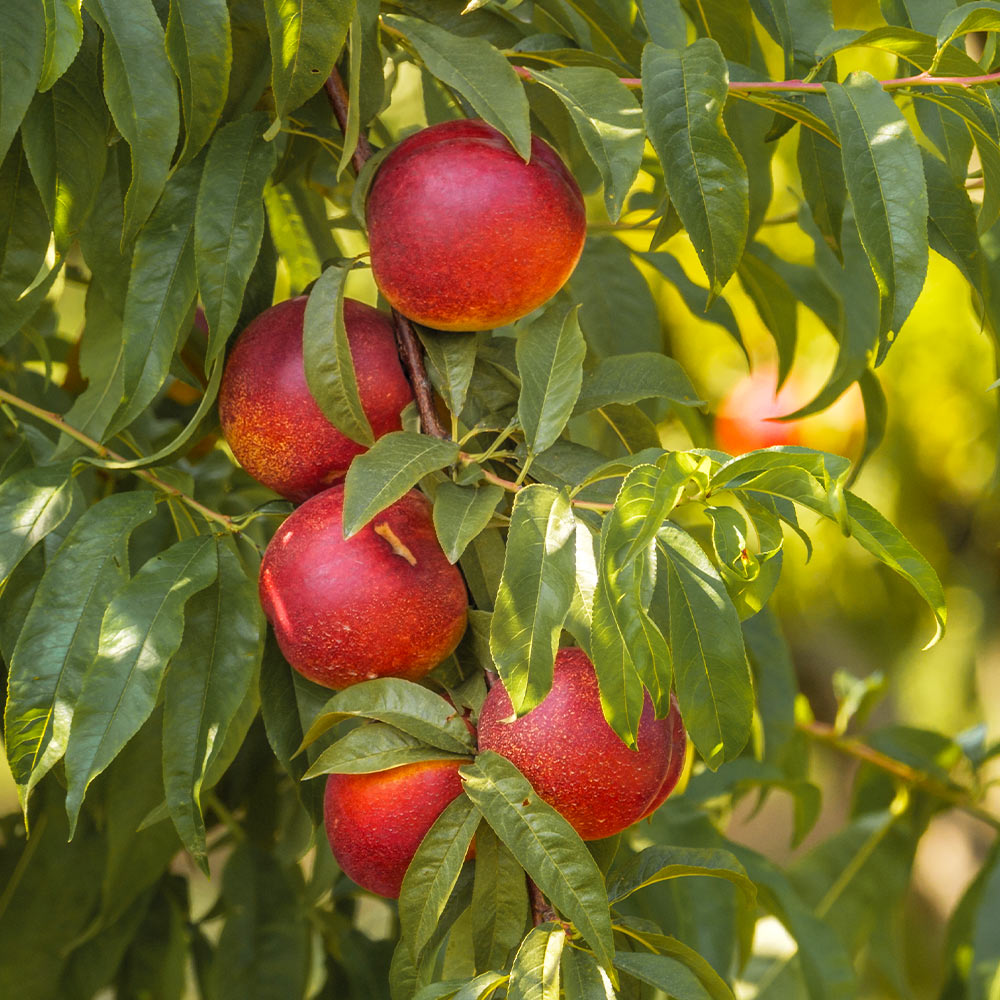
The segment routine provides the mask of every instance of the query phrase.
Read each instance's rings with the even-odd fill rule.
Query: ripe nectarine
[[[254,319],[239,336],[228,358],[219,394],[219,414],[224,435],[238,461],[252,477],[289,499],[299,502],[328,487],[345,473],[352,459],[366,448],[343,435],[326,419],[307,387],[303,358],[303,321],[307,299],[303,296],[274,305]],[[361,403],[376,437],[401,428],[400,411],[414,398],[399,361],[391,320],[384,313],[349,298],[344,304],[344,320],[356,372]]]
[[[478,722],[479,749],[495,751],[513,761],[539,795],[565,817],[584,840],[613,836],[653,811],[673,790],[683,765],[686,736],[675,702],[666,719],[657,720],[648,693],[639,724],[637,750],[630,750],[609,726],[602,712],[596,671],[583,650],[564,648],[556,656],[552,689],[540,705],[516,721],[505,721],[513,715],[512,702],[501,684],[494,684],[483,705]]]
[[[295,669],[319,684],[338,689],[374,677],[395,676],[417,681],[453,651],[466,628],[468,598],[460,571],[449,563],[436,538],[429,501],[417,491],[410,491],[346,541],[342,529],[344,487],[340,483],[305,502],[282,523],[267,548],[260,567],[259,596],[284,656]]]
[[[390,153],[378,169],[366,202],[373,277],[387,300],[409,318],[436,329],[458,331],[484,330],[513,322],[548,300],[568,279],[582,251],[586,227],[584,203],[577,184],[557,154],[541,138],[532,138],[530,162],[525,163],[502,134],[481,120],[457,120],[434,125],[407,138]]]
[[[329,775],[325,794],[325,825],[333,854],[343,871],[359,885],[383,896],[398,898],[404,875],[423,838],[444,809],[463,789],[458,769],[463,762],[458,759],[413,763],[374,773]]]

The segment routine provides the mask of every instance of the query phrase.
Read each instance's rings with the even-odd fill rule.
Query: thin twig
[[[532,914],[532,922],[535,927],[548,922],[559,922],[556,912],[539,888],[530,877],[526,875],[527,884]]]
[[[424,365],[422,349],[410,320],[393,308],[393,323],[399,356],[412,387],[420,416],[421,426],[424,433],[441,439],[449,439],[449,434],[440,421],[434,404],[433,389]],[[330,104],[342,132],[347,135],[349,98],[338,70],[334,67],[324,86]],[[359,134],[357,146],[352,156],[352,164],[356,173],[360,172],[366,161],[372,156],[373,150],[364,134]]]
[[[124,456],[109,448],[75,428],[57,414],[43,409],[0,388],[0,400],[18,408],[32,415],[69,436],[102,458],[108,458],[121,462],[129,461]],[[126,470],[151,485],[160,492],[178,499],[210,521],[218,524],[231,533],[238,533],[241,529],[231,518],[204,505],[168,482],[164,481],[148,470],[135,468]]]

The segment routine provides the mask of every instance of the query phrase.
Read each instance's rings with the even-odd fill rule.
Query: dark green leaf
[[[747,171],[721,120],[727,94],[728,72],[722,51],[713,39],[700,39],[680,53],[649,44],[643,54],[644,115],[650,139],[664,168],[670,198],[693,242],[709,281],[713,297],[719,293],[739,263],[747,237],[749,214]]]
[[[219,119],[227,97],[232,59],[232,42],[229,12],[225,0],[171,0],[166,32],[166,52],[172,67],[179,80],[185,132],[181,163],[190,160],[205,146]]]
[[[677,695],[688,734],[706,762],[713,769],[736,756],[745,744],[750,732],[753,696],[749,671],[737,614],[717,572],[696,542],[679,527],[666,523],[658,534],[658,546],[663,557],[661,571],[667,573],[671,649],[673,653]]]
[[[515,949],[523,938],[529,910],[526,884],[523,871],[513,854],[488,824],[483,823],[476,834],[476,854],[471,915],[473,926],[473,943],[477,968],[506,968]]]
[[[684,964],[668,956],[641,952],[618,952],[615,957],[615,966],[630,975],[661,990],[675,1000],[709,1000],[711,995],[696,976]]]
[[[148,218],[165,185],[179,132],[179,112],[175,79],[166,55],[164,33],[151,0],[88,0],[88,10],[100,27],[104,36],[103,51],[104,93],[115,124],[131,149],[132,176],[125,200],[122,245],[130,242]]]
[[[67,781],[67,809],[72,829],[75,825],[87,789],[92,780],[106,768],[152,713],[167,664],[182,642],[183,608],[189,597],[212,584],[218,570],[217,547],[213,536],[201,535],[177,543],[144,564],[136,574],[111,600],[103,617],[96,657],[87,673],[75,709],[65,754]]]
[[[966,3],[956,9],[949,11],[941,21],[937,29],[937,42],[939,49],[943,50],[953,41],[963,35],[979,31],[1000,31],[1000,4],[980,1],[973,3]]]
[[[574,409],[575,415],[613,403],[633,403],[643,399],[664,398],[686,406],[703,406],[684,371],[676,360],[664,354],[640,353],[619,355],[601,360],[595,368],[585,373],[580,393]]]
[[[567,821],[537,796],[533,788],[512,763],[488,750],[479,755],[474,763],[460,769],[466,792],[489,824],[548,898],[573,924],[593,950],[605,969],[610,968],[613,947],[606,893],[601,874],[589,852]]]
[[[435,495],[433,516],[436,535],[450,563],[458,562],[469,542],[487,526],[504,494],[504,488],[487,483],[477,486],[461,486],[449,481],[439,485]]]
[[[5,726],[7,754],[24,808],[31,790],[64,752],[75,705],[79,697],[85,673],[97,652],[100,624],[109,600],[128,577],[128,540],[133,530],[155,514],[152,493],[135,491],[111,496],[84,512],[50,562],[27,615],[11,659]]]
[[[640,6],[643,18],[651,40],[661,47],[669,49],[683,49],[687,43],[687,25],[679,0],[641,0]]]
[[[477,355],[478,339],[476,334],[420,332],[419,336],[426,353],[428,371],[436,388],[446,402],[451,413],[458,416],[463,410]]]
[[[572,947],[563,950],[561,968],[562,986],[566,1000],[616,1000],[617,995],[607,975],[588,952]],[[645,5],[650,7],[650,0]]]
[[[630,860],[628,864],[612,873],[608,881],[609,900],[614,904],[623,900],[638,890],[658,882],[678,877],[703,876],[722,878],[732,882],[742,893],[747,905],[752,906],[756,898],[756,890],[737,858],[730,852],[716,848],[695,848],[654,846],[644,850]]]
[[[216,132],[208,149],[197,197],[194,250],[199,289],[210,333],[206,359],[212,361],[221,355],[238,318],[246,286],[261,246],[264,228],[263,189],[276,161],[276,147],[261,138],[267,118],[260,112],[229,123]]]
[[[0,161],[4,158],[31,102],[42,73],[45,51],[46,25],[41,4],[36,2],[4,3],[0,11]]]
[[[893,100],[870,75],[854,73],[843,86],[830,82],[826,87],[841,143],[847,189],[853,202],[860,236],[879,285],[882,301],[881,332],[898,331],[911,310],[924,282],[927,265],[927,197],[919,151],[911,130]]]
[[[958,267],[966,279],[974,288],[980,285],[982,267],[976,213],[962,179],[956,179],[945,163],[925,150],[921,150],[928,195],[928,236],[931,247]]]
[[[517,715],[523,715],[541,702],[551,687],[553,665],[561,630],[573,598],[575,567],[575,522],[567,493],[549,486],[535,484],[522,489],[516,496],[512,512],[503,571],[490,629],[490,651]]]
[[[790,370],[794,359],[797,336],[797,298],[780,274],[771,267],[766,260],[754,253],[754,245],[750,246],[740,262],[738,273],[744,288],[752,300],[765,326],[775,341],[778,355],[778,388],[783,383]]]
[[[460,795],[447,805],[423,839],[404,876],[399,898],[399,913],[401,934],[408,943],[415,957],[419,956],[433,935],[442,913],[454,889],[481,816],[467,796]]]
[[[345,285],[350,265],[345,267],[335,266],[327,268],[313,286],[306,307],[303,328],[303,356],[307,384],[313,397],[324,414],[342,433],[361,444],[370,445],[374,443],[372,429],[362,406],[354,367],[343,316]]]
[[[171,660],[164,687],[163,754],[163,782],[171,817],[183,843],[196,859],[205,859],[205,828],[199,798],[212,762],[218,755],[247,693],[256,688],[266,626],[258,599],[256,579],[249,576],[231,539],[218,544],[218,578],[188,604],[182,644]]]
[[[560,963],[566,939],[566,930],[558,924],[546,923],[531,929],[515,955],[507,988],[507,1000],[560,1000]]]
[[[45,19],[45,43],[41,77],[38,83],[38,91],[46,91],[66,71],[76,55],[83,37],[83,28],[80,0],[41,0]]]
[[[381,436],[370,449],[353,460],[346,476],[343,515],[344,538],[348,538],[368,523],[374,516],[399,499],[425,475],[453,464],[457,460],[459,449],[454,442],[408,431],[397,431]]]
[[[483,37],[460,37],[417,18],[391,14],[383,16],[383,22],[404,34],[414,47],[430,73],[464,97],[480,117],[506,135],[517,152],[525,159],[529,157],[531,139],[528,104],[522,84],[514,70],[500,52]]]
[[[0,583],[4,582],[12,571],[33,546],[62,523],[71,510],[73,482],[69,463],[26,468],[0,483]]]

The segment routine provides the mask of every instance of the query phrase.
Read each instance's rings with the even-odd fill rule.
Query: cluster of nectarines
[[[383,676],[419,681],[457,647],[467,624],[465,581],[438,544],[428,499],[413,489],[347,540],[343,532],[344,474],[362,448],[331,425],[309,393],[303,359],[304,297],[274,305],[243,330],[228,357],[218,402],[223,432],[237,460],[259,481],[300,505],[278,528],[263,557],[258,584],[262,605],[288,663],[312,681],[336,689]],[[585,240],[584,202],[573,178],[551,147],[535,137],[527,164],[500,133],[481,121],[455,121],[425,129],[400,143],[379,167],[367,199],[372,271],[382,295],[403,314],[436,330],[484,330],[521,318],[555,294],[572,272]],[[682,761],[685,737],[675,705],[665,720],[656,719],[647,698],[636,751],[627,749],[603,718],[594,667],[581,650],[561,650],[555,663],[553,690],[539,707],[515,723],[502,685],[492,687],[479,719],[479,746],[506,755],[585,838],[609,837],[651,812],[674,788]],[[404,872],[429,827],[461,789],[458,758],[358,774],[331,774],[324,803],[330,844],[342,868],[361,885],[387,896],[398,895]],[[343,316],[362,403],[375,437],[400,428],[400,412],[413,396],[397,354],[392,319],[381,311],[347,299]]]

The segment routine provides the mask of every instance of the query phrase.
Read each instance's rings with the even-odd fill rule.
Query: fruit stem
[[[424,365],[422,351],[411,321],[396,310],[392,309],[393,323],[398,353],[413,390],[419,413],[423,433],[442,439],[449,440],[449,433],[440,422],[434,405],[433,390]],[[335,65],[324,85],[324,89],[341,130],[346,137],[348,129],[348,112],[349,98],[338,70]],[[366,161],[373,155],[373,149],[365,136],[359,133],[358,142],[351,159],[356,174],[359,174]]]
[[[121,462],[128,461],[124,456],[93,439],[68,423],[57,414],[36,406],[5,390],[0,389],[0,401],[16,407],[59,430],[83,445],[102,458],[108,458]],[[209,521],[220,525],[231,533],[238,533],[241,529],[231,518],[207,507],[176,487],[158,477],[147,469],[128,469],[132,474],[148,483],[165,495],[174,497],[199,513]]]
[[[394,553],[404,559],[412,566],[417,565],[417,560],[410,549],[402,542],[387,523],[383,522],[374,526],[373,531],[386,540],[393,550]]]

